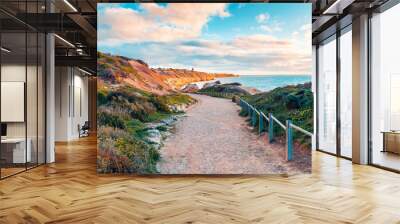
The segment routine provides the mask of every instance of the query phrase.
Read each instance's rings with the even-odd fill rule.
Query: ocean
[[[278,87],[289,85],[302,84],[302,83],[311,82],[311,76],[303,75],[290,76],[288,75],[267,75],[263,76],[259,75],[247,75],[249,76],[242,75],[244,76],[235,77],[219,78],[215,80],[195,83],[201,88],[206,83],[210,82],[214,82],[218,80],[222,83],[228,83],[237,82],[242,84],[243,86],[256,88],[261,91],[268,91]]]

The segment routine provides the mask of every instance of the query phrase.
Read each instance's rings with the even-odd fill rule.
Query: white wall
[[[86,120],[87,122],[88,120],[88,78],[80,75],[83,74],[79,72],[79,75],[75,75],[77,70],[75,70],[74,81],[73,86],[74,84],[74,93],[73,91],[74,96],[72,96],[74,100],[74,108],[72,108],[72,113],[71,128],[72,126],[71,134],[74,138],[78,138],[79,136],[78,127],[77,129],[78,124],[82,126]]]
[[[55,95],[55,141],[70,141],[79,138],[78,125],[83,125],[85,121],[88,121],[88,78],[81,72],[78,69],[70,67],[56,67],[56,80],[55,84],[56,88]]]
[[[70,100],[68,95],[69,93],[69,83],[70,85],[69,69],[66,67],[56,67],[55,70],[55,128],[55,141],[68,141],[68,135],[69,131],[70,133],[68,120],[69,114],[69,106],[68,101]]]

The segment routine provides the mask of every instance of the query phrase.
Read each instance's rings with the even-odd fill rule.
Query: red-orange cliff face
[[[185,85],[193,82],[213,80],[218,77],[231,77],[236,75],[231,74],[209,73],[202,72],[183,69],[152,69],[144,62],[140,60],[135,60],[124,57],[105,54],[98,52],[98,75],[99,83],[102,84],[112,86],[129,85],[138,89],[157,94],[163,95],[171,92],[180,90]]]

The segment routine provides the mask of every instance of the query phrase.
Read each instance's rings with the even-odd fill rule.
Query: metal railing
[[[312,138],[313,134],[292,123],[292,120],[286,120],[286,126],[281,122],[275,117],[274,117],[272,113],[268,113],[267,117],[263,112],[258,110],[248,103],[238,97],[236,102],[246,113],[250,118],[250,122],[252,126],[256,126],[258,120],[258,131],[260,135],[267,130],[268,134],[269,143],[274,143],[274,124],[276,123],[281,128],[285,131],[286,139],[286,157],[287,161],[291,161],[293,158],[293,130],[298,131]],[[268,126],[265,125],[268,124]]]

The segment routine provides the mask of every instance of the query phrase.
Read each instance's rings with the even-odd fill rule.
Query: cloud
[[[178,63],[185,68],[189,69],[193,67],[197,70],[212,72],[219,72],[236,73],[244,75],[289,74],[310,74],[311,70],[311,53],[306,49],[299,48],[291,39],[279,39],[271,35],[255,34],[257,35],[241,36],[237,37],[229,41],[211,40],[198,40],[186,41],[166,46],[159,43],[155,43],[145,47],[143,52],[141,52],[145,60],[149,60],[150,64],[156,67],[169,67]]]
[[[264,13],[257,15],[255,18],[257,22],[258,23],[260,24],[258,28],[263,31],[268,32],[278,32],[282,31],[280,23],[274,20],[269,19],[271,18],[269,14],[267,13]]]
[[[278,32],[282,31],[282,29],[280,25],[279,24],[267,25],[264,24],[264,25],[259,26],[260,29],[267,32]]]
[[[292,45],[289,41],[285,40],[281,40],[269,35],[256,34],[256,35],[245,36],[241,36],[237,37],[230,41],[225,42],[216,40],[202,40],[183,43],[177,46],[177,50],[187,54],[197,55],[212,56],[234,56],[239,57],[243,56],[256,55],[262,57],[266,54],[270,54],[275,53],[286,51],[287,53],[291,52]]]
[[[126,43],[151,42],[171,42],[179,40],[192,39],[200,36],[202,30],[207,24],[211,17],[215,16],[222,18],[230,16],[225,3],[203,4],[199,4],[194,7],[193,4],[184,3],[178,4],[169,4],[165,6],[150,3],[140,4],[140,9],[136,10],[129,8],[116,7],[104,8],[99,14],[98,20],[99,24],[99,45],[117,45]]]
[[[311,45],[312,39],[312,25],[311,23],[307,23],[301,26],[297,29],[292,32],[292,36],[293,42],[296,42],[301,45],[305,48],[307,48],[307,46]]]
[[[267,13],[263,13],[256,16],[256,21],[259,23],[263,23],[267,22],[267,21],[270,17],[271,16]]]

